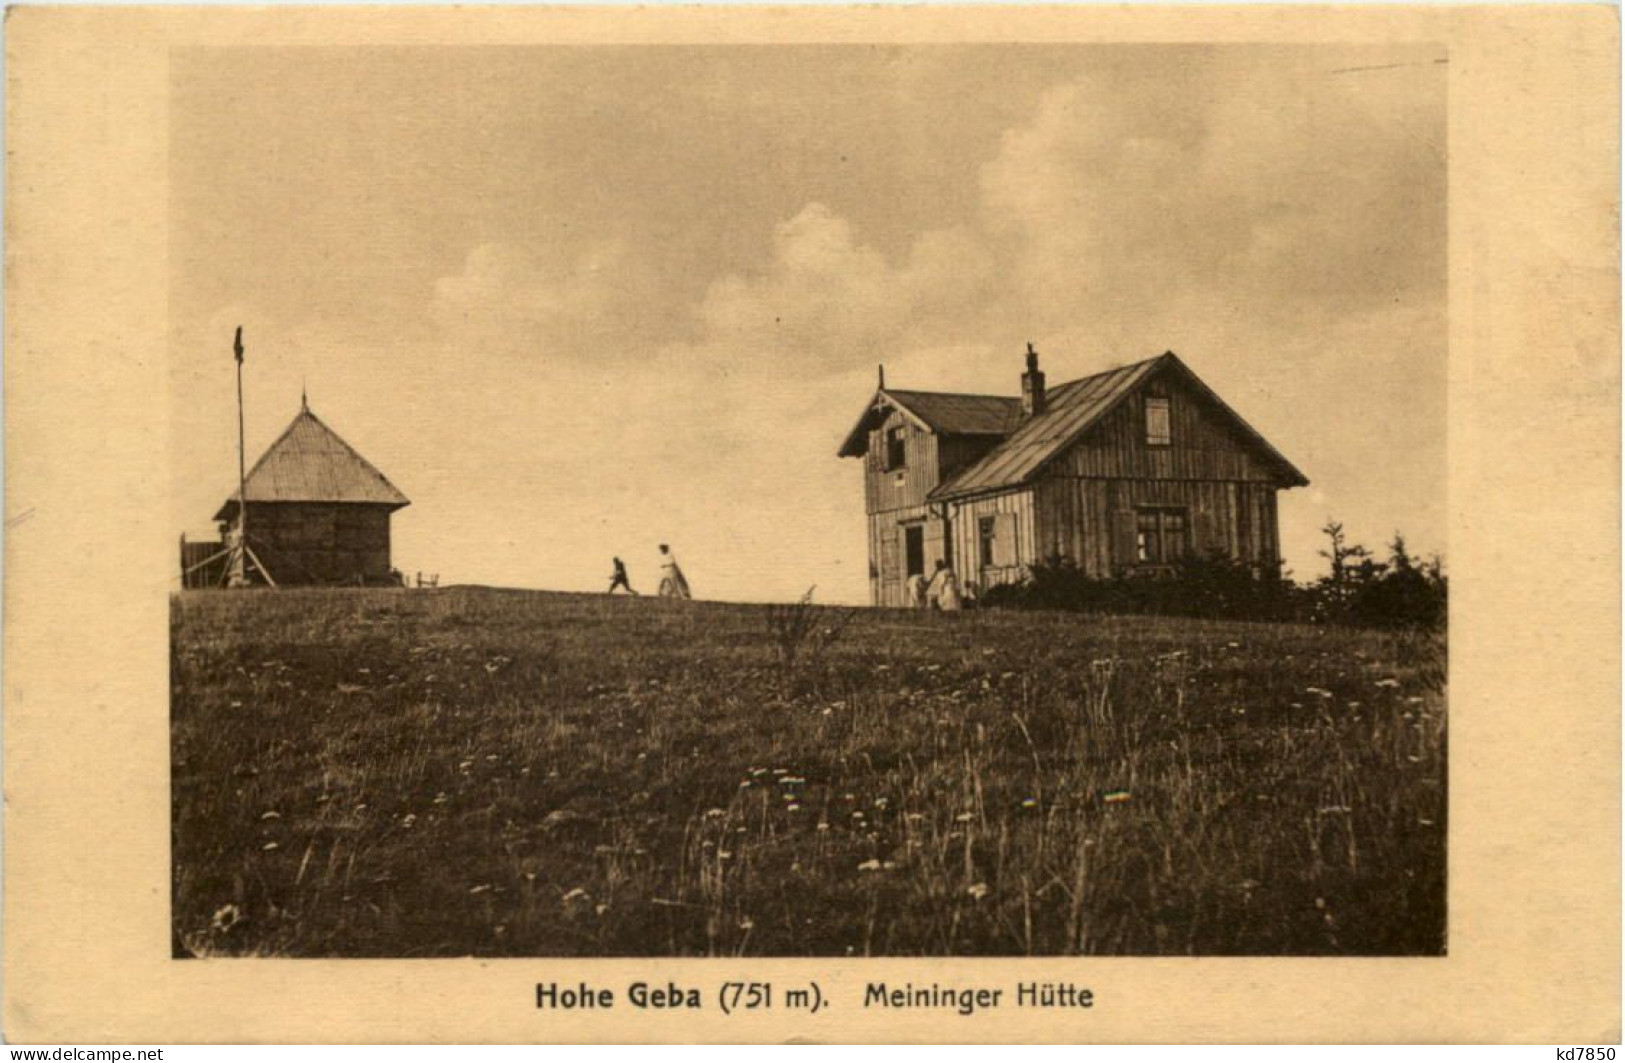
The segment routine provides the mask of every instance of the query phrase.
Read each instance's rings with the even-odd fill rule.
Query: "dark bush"
[[[981,605],[993,608],[1047,609],[1108,614],[1142,614],[1275,622],[1312,622],[1388,628],[1443,628],[1447,615],[1447,582],[1437,559],[1423,566],[1409,556],[1402,537],[1396,536],[1388,563],[1376,562],[1363,547],[1347,544],[1338,523],[1325,528],[1332,541],[1331,574],[1308,586],[1295,583],[1277,566],[1259,566],[1241,562],[1219,553],[1185,558],[1179,565],[1152,573],[1091,578],[1066,557],[1055,557],[1032,567],[1025,582],[991,588],[981,597]]]

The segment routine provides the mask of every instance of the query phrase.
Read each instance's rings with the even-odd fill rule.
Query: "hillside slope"
[[[1423,638],[1291,627],[1059,615],[815,610],[790,662],[767,607],[472,589],[184,593],[172,602],[174,924],[177,953],[320,956],[857,954],[1435,954],[1444,950],[1446,762],[1444,694],[1434,686],[1443,647]]]

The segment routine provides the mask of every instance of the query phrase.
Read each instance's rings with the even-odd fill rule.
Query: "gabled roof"
[[[378,470],[305,407],[256,463],[246,477],[246,500],[253,502],[316,502],[382,504],[398,510],[410,501]],[[228,520],[236,513],[237,497],[234,491],[215,516],[216,520]]]
[[[881,423],[892,408],[898,409],[921,427],[944,435],[1004,436],[1014,430],[1020,421],[1021,412],[1020,399],[1001,396],[914,391],[882,388],[876,391],[863,415],[846,438],[838,452],[841,457],[860,456],[866,452],[868,433]]]
[[[1184,380],[1220,410],[1247,439],[1265,451],[1280,465],[1285,479],[1294,486],[1307,485],[1308,479],[1225,403],[1173,354],[1169,353],[1077,380],[1048,390],[1045,413],[1019,424],[1004,442],[929,493],[932,500],[942,500],[1013,487],[1026,483],[1079,439],[1152,375],[1166,369],[1180,374]]]

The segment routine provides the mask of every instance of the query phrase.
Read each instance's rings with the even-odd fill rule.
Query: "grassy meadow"
[[[751,606],[452,587],[444,590],[306,590],[180,593],[172,601],[173,930],[177,955],[378,956],[1245,954],[1440,954],[1445,948],[1446,729],[1442,641],[1424,636],[1276,625],[1006,612],[957,614]]]

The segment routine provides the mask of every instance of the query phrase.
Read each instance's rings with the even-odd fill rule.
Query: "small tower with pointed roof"
[[[265,572],[250,571],[251,578],[283,585],[384,585],[392,582],[390,515],[410,503],[404,494],[312,411],[302,385],[299,413],[247,473],[244,491],[250,552]],[[230,541],[240,523],[238,496],[234,490],[215,515],[225,541]]]

